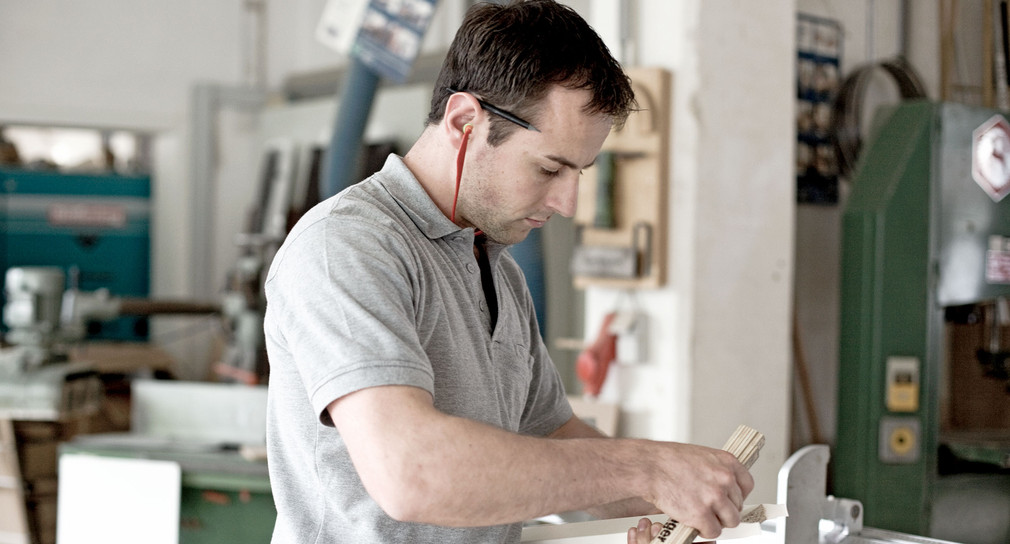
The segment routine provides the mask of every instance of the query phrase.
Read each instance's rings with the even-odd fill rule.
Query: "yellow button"
[[[915,435],[911,429],[907,427],[899,427],[892,431],[889,442],[891,450],[896,454],[901,455],[907,455],[916,445],[916,440]]]
[[[919,389],[918,384],[901,383],[890,385],[888,390],[887,403],[888,410],[892,412],[914,412],[918,410],[918,405]]]

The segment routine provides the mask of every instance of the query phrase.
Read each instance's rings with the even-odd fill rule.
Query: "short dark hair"
[[[470,93],[498,107],[530,121],[537,116],[539,105],[553,85],[558,84],[569,88],[589,90],[592,96],[586,107],[586,112],[604,114],[612,117],[616,126],[620,126],[637,106],[629,79],[595,31],[573,10],[552,0],[513,0],[506,5],[483,3],[473,6],[467,13],[450,47],[435,84],[427,125],[438,124],[444,115],[447,99],[453,89]],[[492,116],[488,142],[494,146],[504,141],[518,126],[497,116]]]

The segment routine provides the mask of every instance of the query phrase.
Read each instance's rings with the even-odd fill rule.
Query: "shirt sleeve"
[[[327,215],[304,229],[277,254],[267,282],[268,303],[293,364],[301,377],[312,406],[323,424],[333,426],[325,407],[337,399],[364,388],[387,385],[410,385],[434,392],[432,368],[417,337],[409,274],[403,261],[411,256],[390,251],[390,247],[402,247],[402,244],[390,244],[387,237],[397,235],[392,230]]]

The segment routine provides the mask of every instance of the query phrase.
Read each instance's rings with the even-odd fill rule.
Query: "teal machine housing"
[[[986,443],[958,443],[957,435],[944,428],[944,404],[949,401],[948,320],[959,310],[1010,296],[1010,282],[987,279],[986,268],[994,247],[1002,251],[1010,247],[1010,198],[996,201],[972,177],[973,132],[999,113],[993,110],[946,103],[915,101],[880,110],[862,155],[842,219],[842,273],[837,435],[831,481],[833,494],[862,501],[868,526],[965,542],[1010,542],[1010,476],[1008,470],[1010,429],[986,429]],[[975,498],[987,501],[997,514],[983,536],[951,531],[951,526],[970,529],[971,521],[945,506],[968,503]],[[973,452],[960,466],[972,466],[967,472],[945,467],[946,451]],[[991,406],[1004,411],[1010,395],[1004,395]],[[984,373],[982,362],[976,372]]]
[[[20,266],[52,266],[61,268],[77,289],[88,292],[105,287],[112,296],[147,298],[150,290],[150,213],[151,179],[148,175],[76,174],[0,167],[0,278],[8,268]],[[89,337],[110,340],[147,340],[147,317],[125,316],[113,320],[89,324]]]

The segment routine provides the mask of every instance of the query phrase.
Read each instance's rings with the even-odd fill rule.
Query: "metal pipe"
[[[911,36],[911,3],[907,0],[901,0],[900,45],[899,56],[907,59],[910,50]]]
[[[261,89],[246,87],[232,87],[209,83],[198,83],[191,88],[190,103],[190,231],[190,260],[191,279],[190,292],[196,297],[210,297],[215,291],[213,266],[216,251],[213,220],[217,204],[216,194],[217,174],[218,114],[223,108],[230,107],[245,111],[257,111],[265,101],[265,92]]]
[[[161,300],[138,298],[120,298],[119,315],[149,316],[154,315],[177,314],[212,314],[221,312],[220,305],[201,301]]]
[[[867,59],[871,62],[876,60],[875,47],[875,0],[868,0],[866,37],[867,41]]]
[[[624,66],[635,66],[637,63],[637,51],[635,47],[634,33],[632,29],[637,21],[633,19],[633,9],[632,2],[628,0],[620,0],[620,25],[619,34],[621,50],[621,60]]]
[[[331,140],[324,165],[323,181],[320,185],[320,200],[325,199],[338,193],[356,182],[358,157],[369,115],[379,82],[381,78],[360,60],[352,56],[349,70],[339,97],[339,104]]]

